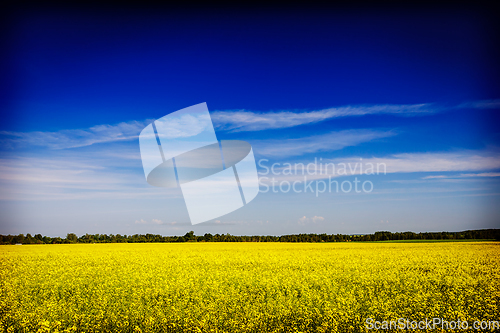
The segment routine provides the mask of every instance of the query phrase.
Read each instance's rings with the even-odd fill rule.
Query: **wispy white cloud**
[[[251,223],[253,221],[247,220],[238,220],[226,221],[217,220],[213,221],[210,221],[198,224],[200,225],[198,226],[216,226],[221,227],[237,225],[247,225]]]
[[[318,123],[336,118],[380,114],[389,114],[401,116],[415,116],[431,114],[444,111],[462,108],[485,109],[500,108],[500,100],[478,101],[466,102],[456,106],[445,106],[432,103],[410,104],[392,105],[394,104],[343,106],[311,111],[287,110],[275,112],[257,112],[242,110],[233,110],[217,111],[210,114],[216,129],[232,132],[249,131],[258,131],[272,129],[289,128],[302,125]],[[153,121],[153,119],[123,122],[112,125],[108,124],[98,125],[84,129],[68,129],[56,131],[36,131],[30,132],[0,131],[0,144],[5,148],[13,148],[20,145],[31,147],[45,147],[51,149],[62,149],[83,147],[101,143],[107,143],[132,140],[137,138],[142,129]],[[204,120],[186,116],[167,123],[162,123],[164,127],[161,136],[174,137],[185,137],[202,130],[202,124]]]
[[[266,182],[272,177],[277,180],[300,181],[306,176],[308,180],[325,179],[336,177],[372,174],[377,174],[378,169],[378,175],[400,173],[452,172],[470,172],[459,175],[460,178],[499,177],[500,173],[494,171],[500,169],[500,153],[493,150],[462,150],[454,152],[416,153],[395,154],[384,157],[372,157],[368,158],[352,157],[332,159],[323,159],[295,161],[289,165],[282,162],[274,168],[274,173],[260,174],[268,178]],[[422,179],[433,179],[456,178],[458,176],[448,175],[430,175]],[[265,164],[269,169],[269,164]]]
[[[3,147],[12,148],[19,146],[34,147],[45,147],[51,149],[63,149],[84,147],[100,143],[109,143],[123,141],[127,141],[137,139],[141,131],[155,119],[147,119],[140,121],[133,121],[123,122],[113,125],[106,124],[102,125],[98,125],[85,129],[68,129],[49,132],[40,131],[26,132],[0,131],[0,143]],[[206,121],[203,116],[199,117],[188,115],[167,120],[156,122],[160,137],[165,137],[169,139],[187,137],[199,134],[204,128]]]
[[[143,171],[137,168],[123,168],[119,169],[114,166],[110,167],[104,163],[100,165],[96,165],[96,161],[90,153],[86,158],[81,157],[77,161],[67,157],[57,157],[50,155],[43,158],[39,157],[17,157],[0,159],[0,200],[63,200],[109,198],[133,198],[161,196],[176,197],[180,194],[173,191],[149,186],[145,181]]]
[[[312,136],[299,138],[278,140],[258,140],[252,141],[255,153],[259,155],[276,157],[280,158],[301,155],[305,153],[315,153],[319,152],[340,150],[346,147],[353,146],[379,139],[390,137],[396,135],[396,131],[379,131],[362,129],[360,130],[347,130]]]
[[[422,104],[398,105],[369,105],[336,107],[312,111],[290,111],[268,112],[264,113],[241,110],[229,111],[215,111],[211,116],[216,128],[223,130],[235,132],[242,131],[258,131],[270,129],[288,128],[308,124],[316,123],[335,118],[355,116],[361,116],[371,114],[391,114],[403,116],[412,116],[436,113],[442,109],[431,102]]]
[[[38,131],[26,132],[0,131],[0,143],[5,147],[12,147],[16,145],[20,145],[33,147],[40,146],[46,147],[52,149],[61,149],[82,147],[100,143],[112,142],[130,140],[137,138],[141,130],[153,120],[145,120],[143,121],[134,121],[124,122],[114,125],[99,125],[91,127],[87,129],[71,129],[49,132]]]
[[[5,147],[13,147],[21,145],[27,147],[33,147],[37,146],[57,150],[90,146],[97,143],[110,143],[135,139],[141,131],[151,120],[141,122],[137,121],[112,125],[103,125],[95,126],[85,130],[63,130],[55,132],[12,132],[0,131],[0,143]],[[347,130],[302,138],[282,140],[257,140],[252,142],[259,147],[259,153],[263,155],[287,156],[300,155],[305,150],[311,153],[319,151],[336,150],[375,139],[395,135],[394,131],[354,130]],[[107,154],[119,159],[141,159],[138,149],[132,151],[121,147],[119,155],[116,151],[107,149]]]
[[[217,129],[233,132],[248,131],[258,131],[272,129],[288,128],[303,125],[316,123],[336,118],[369,115],[384,114],[389,114],[408,117],[432,114],[440,112],[462,108],[483,109],[500,108],[500,100],[484,100],[467,102],[454,106],[441,105],[434,103],[406,104],[394,105],[396,104],[366,105],[342,106],[310,111],[290,110],[286,110],[274,112],[257,112],[245,110],[237,110],[215,111],[211,116]]]
[[[324,221],[324,217],[320,216],[314,216],[309,218],[305,216],[302,217],[298,219],[298,224],[301,225],[305,225],[307,224],[320,222]]]
[[[487,151],[461,150],[463,151],[451,152],[421,153],[412,153],[396,154],[389,157],[363,159],[363,163],[384,163],[387,167],[387,173],[401,173],[424,172],[442,172],[477,171],[500,169],[500,155],[496,152]]]
[[[423,177],[422,179],[444,179],[465,178],[474,178],[481,177],[481,178],[485,177],[489,178],[494,177],[500,177],[500,173],[496,172],[489,172],[487,173],[473,173],[454,175],[435,175]]]
[[[135,221],[135,224],[141,224],[160,225],[169,225],[167,226],[183,225],[187,223],[177,223],[176,221],[170,222],[163,222],[162,220],[158,219],[152,219],[151,222],[149,222],[143,219],[141,219]]]
[[[479,101],[465,102],[459,105],[457,108],[463,108],[482,109],[489,109],[500,108],[500,100],[481,100]]]

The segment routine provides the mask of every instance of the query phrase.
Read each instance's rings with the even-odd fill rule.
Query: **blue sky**
[[[1,72],[0,173],[0,234],[35,233],[64,236],[67,232],[129,234],[140,233],[183,234],[187,231],[236,234],[347,233],[369,233],[379,230],[402,231],[450,231],[498,227],[500,215],[499,194],[500,169],[498,37],[495,33],[494,18],[478,8],[442,9],[353,10],[344,8],[279,10],[233,10],[208,11],[95,10],[60,8],[12,11],[3,41]],[[213,221],[191,227],[181,191],[150,187],[144,179],[137,136],[148,123],[168,113],[206,101],[219,139],[239,139],[251,142],[257,159],[268,159],[264,164],[311,163],[315,158],[336,163],[386,163],[386,175],[358,175],[374,184],[373,192],[363,193],[262,193],[249,205]],[[357,175],[338,177],[350,181]]]

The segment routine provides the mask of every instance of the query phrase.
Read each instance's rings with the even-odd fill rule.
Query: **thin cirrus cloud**
[[[336,117],[358,116],[377,113],[403,113],[412,114],[436,112],[427,104],[419,104],[417,105],[379,105],[364,107],[343,107],[303,113],[289,111],[278,113],[257,114],[251,112],[231,111],[222,111],[213,113],[211,117],[216,128],[227,131],[258,131],[268,129],[293,127],[309,123],[316,123]],[[89,146],[100,143],[107,143],[132,140],[137,138],[144,127],[154,120],[148,119],[143,121],[134,121],[124,122],[114,125],[99,125],[84,129],[71,129],[49,132],[38,131],[26,132],[0,131],[0,143],[3,147],[12,148],[17,146],[38,147],[44,147],[56,150]],[[169,132],[176,137],[186,136],[193,131],[199,131],[196,119],[181,119],[180,123],[169,124]],[[305,144],[311,145],[311,140],[306,138]],[[313,148],[313,152],[323,150]],[[318,135],[318,139],[324,138]]]
[[[256,154],[263,156],[269,156],[282,158],[284,157],[299,156],[305,153],[313,153],[338,150],[351,146],[355,146],[364,143],[379,139],[391,137],[396,135],[396,131],[378,131],[366,129],[358,130],[347,130],[332,132],[325,134],[299,138],[278,140],[258,140],[252,141]]]
[[[141,219],[135,221],[135,224],[141,224],[160,225],[172,226],[179,225],[191,225],[188,223],[179,223],[175,221],[171,222],[163,222],[162,220],[158,219],[152,219],[151,222],[149,222],[143,219]]]
[[[384,158],[377,158],[363,159],[363,163],[383,163],[387,165],[387,173],[394,173],[431,172],[464,172],[493,170],[500,169],[500,157],[498,152],[485,150],[480,151],[468,150],[461,150],[463,151],[451,152],[421,153],[409,153],[397,154]]]
[[[488,172],[484,173],[471,173],[455,175],[436,175],[423,177],[422,179],[448,179],[467,178],[478,178],[476,177],[485,178],[500,177],[500,173],[498,172]]]
[[[89,146],[94,144],[133,140],[137,138],[142,130],[154,120],[152,119],[148,119],[141,121],[132,121],[124,122],[114,125],[98,125],[85,129],[70,129],[51,132],[36,131],[32,132],[24,132],[0,131],[0,143],[5,147],[13,147],[17,145],[30,146],[42,146],[56,150]],[[196,117],[189,115],[185,115],[166,124],[164,132],[160,136],[165,135],[168,139],[193,136],[199,133],[203,130],[205,122],[201,117]]]
[[[432,103],[393,105],[389,104],[379,105],[345,106],[329,108],[315,111],[283,111],[262,113],[242,110],[230,111],[218,111],[211,113],[211,118],[217,130],[230,132],[257,131],[294,127],[302,125],[313,124],[336,118],[381,114],[388,114],[402,116],[416,116],[433,114],[449,110],[466,108],[477,109],[491,109],[500,107],[500,100],[479,101],[467,102],[452,107],[442,106]],[[85,129],[69,129],[49,132],[39,131],[28,132],[0,131],[0,143],[3,147],[12,148],[17,146],[44,147],[56,150],[89,146],[94,144],[133,140],[137,138],[142,129],[154,120],[147,119],[142,121],[133,121],[123,122],[113,125],[106,124],[98,125]],[[180,119],[178,123],[169,124],[169,133],[175,137],[181,137],[190,135],[186,131],[199,131],[197,119]]]
[[[285,111],[262,113],[242,110],[234,111],[220,111],[214,112],[211,116],[216,128],[232,132],[249,131],[258,131],[272,129],[288,128],[308,124],[316,123],[339,117],[360,116],[372,114],[392,114],[406,116],[413,116],[425,114],[431,114],[440,111],[439,107],[433,104],[422,104],[398,105],[378,105],[356,106],[346,106],[329,108],[315,111],[303,112],[289,111]]]
[[[307,224],[321,222],[325,220],[324,217],[320,216],[314,216],[309,218],[305,216],[302,217],[298,219],[298,224],[301,225],[305,225]]]
[[[19,200],[23,201],[30,200],[57,200],[126,198],[155,197],[162,195],[169,197],[176,197],[180,194],[175,191],[160,191],[156,188],[151,189],[144,185],[143,173],[132,168],[117,170],[114,166],[96,165],[96,161],[90,155],[74,161],[70,158],[58,157],[50,155],[43,157],[22,157],[0,158],[0,200]]]
[[[412,173],[463,172],[459,176],[453,175],[431,175],[421,178],[427,181],[445,179],[499,177],[500,173],[495,170],[500,170],[500,154],[495,150],[462,150],[454,152],[414,153],[406,153],[389,155],[384,157],[353,157],[338,159],[324,159],[319,162],[314,160],[304,160],[299,163],[305,167],[311,163],[310,172],[305,171],[299,166],[296,172],[292,163],[292,173],[285,174],[284,170],[287,166],[283,164],[274,169],[276,174],[265,174],[266,178],[272,177],[281,181],[290,181],[303,180],[305,174],[309,180],[322,179],[333,177],[360,175],[379,170],[379,174]],[[334,170],[331,165],[337,166]]]
[[[457,106],[457,108],[463,108],[482,109],[491,109],[500,108],[500,100],[481,100],[479,101],[465,102]]]
[[[43,183],[51,184],[53,186],[66,186],[71,183],[75,188],[79,186],[86,188],[92,184],[101,188],[111,185],[115,186],[118,182],[116,178],[109,177],[109,174],[105,174],[102,169],[91,164],[76,163],[71,161],[55,161],[47,159],[33,158],[22,158],[20,159],[0,159],[0,181],[5,182],[34,184]]]
[[[486,100],[482,101],[465,102],[455,106],[450,106],[440,105],[433,103],[409,104],[397,105],[393,104],[345,106],[328,108],[320,110],[302,112],[296,111],[289,111],[269,112],[263,113],[243,110],[225,111],[216,111],[211,116],[217,129],[232,132],[255,131],[259,131],[271,129],[279,129],[317,123],[335,118],[357,116],[384,114],[388,114],[406,117],[434,114],[440,112],[457,109],[469,108],[474,109],[485,109],[500,108],[500,100]]]
[[[369,162],[373,165],[385,165],[386,173],[449,172],[480,172],[484,176],[488,175],[495,176],[496,172],[486,172],[500,169],[500,155],[498,151],[494,149],[487,149],[483,150],[463,150],[451,152],[413,153],[407,153],[395,154],[384,157],[356,158],[352,158],[329,160],[323,163],[332,162],[336,164],[342,163],[351,164],[354,170],[356,163],[363,165],[365,172]],[[356,174],[360,173],[359,166]],[[466,175],[472,177],[472,173]],[[426,179],[431,179],[432,175]]]
[[[17,145],[28,146],[42,146],[51,149],[62,149],[83,147],[92,145],[98,143],[102,143],[131,140],[137,138],[141,130],[153,120],[146,120],[144,121],[134,121],[124,122],[114,125],[99,125],[91,127],[87,129],[72,129],[49,132],[38,131],[30,132],[22,132],[0,131],[0,142],[4,146],[9,147],[13,147]]]

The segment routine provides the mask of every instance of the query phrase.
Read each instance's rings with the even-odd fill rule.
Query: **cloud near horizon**
[[[314,216],[310,218],[304,216],[298,219],[298,224],[303,226],[308,224],[313,223],[321,222],[325,220],[324,217],[320,216]]]
[[[184,225],[188,223],[179,223],[175,221],[171,222],[163,222],[162,220],[158,219],[152,219],[151,222],[147,222],[146,220],[142,219],[135,221],[135,224],[141,224],[148,225],[146,224],[159,225],[165,225],[169,226]],[[187,224],[191,225],[190,223]]]

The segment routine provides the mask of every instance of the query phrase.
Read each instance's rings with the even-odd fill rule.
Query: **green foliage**
[[[406,232],[398,232],[394,233],[387,231],[380,231],[373,234],[358,235],[326,234],[306,234],[275,236],[235,236],[228,234],[223,235],[206,233],[204,236],[196,236],[192,230],[183,236],[166,236],[150,234],[143,235],[139,234],[131,235],[123,235],[118,234],[114,235],[98,234],[93,235],[87,234],[78,237],[73,233],[68,233],[65,239],[58,237],[53,238],[38,234],[33,237],[29,234],[25,236],[22,234],[16,236],[8,235],[0,235],[0,245],[15,244],[43,244],[82,243],[159,243],[192,242],[304,242],[312,243],[323,242],[368,241],[393,241],[416,240],[500,240],[500,229],[484,229],[480,230],[470,230],[459,232],[426,232],[422,233]]]

